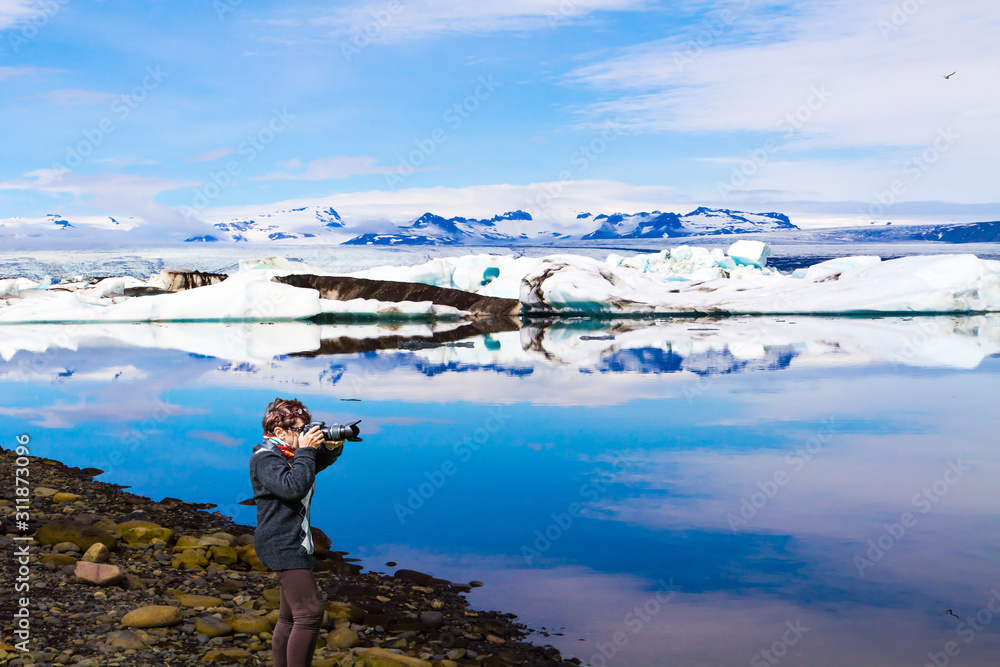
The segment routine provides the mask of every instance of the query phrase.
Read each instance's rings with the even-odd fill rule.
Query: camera
[[[336,424],[328,426],[323,421],[313,421],[305,425],[302,432],[305,433],[318,426],[325,440],[330,442],[337,441],[342,441],[361,442],[362,438],[358,437],[360,433],[360,429],[357,425],[361,420],[359,419],[344,425]]]

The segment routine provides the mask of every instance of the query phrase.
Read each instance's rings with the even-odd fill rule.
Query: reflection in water
[[[993,665],[1000,650],[1000,576],[995,565],[1000,543],[1000,457],[994,444],[1000,418],[992,406],[1000,364],[1000,324],[995,316],[876,319],[762,318],[533,322],[469,331],[455,325],[186,324],[4,327],[0,333],[0,422],[7,433],[30,432],[38,454],[107,470],[103,480],[132,485],[135,492],[212,503],[241,522],[253,522],[253,510],[237,503],[249,495],[245,460],[259,437],[260,412],[275,395],[297,395],[327,421],[362,417],[366,441],[351,448],[316,487],[315,522],[376,570],[388,560],[455,580],[483,579],[488,585],[469,594],[473,604],[514,611],[532,626],[566,630],[545,640],[593,664],[624,665],[863,665],[936,664],[952,641],[955,665]]]

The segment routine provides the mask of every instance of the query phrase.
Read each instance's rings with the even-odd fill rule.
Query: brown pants
[[[272,643],[274,667],[310,667],[324,613],[324,610],[312,569],[292,569],[277,572],[280,585],[280,596],[279,619],[274,629]]]

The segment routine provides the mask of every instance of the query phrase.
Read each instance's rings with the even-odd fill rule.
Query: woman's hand
[[[299,447],[309,447],[315,449],[319,447],[324,441],[324,437],[320,431],[320,426],[315,426],[309,431],[301,434],[299,440]]]
[[[324,442],[324,446],[329,450],[333,450],[343,446],[345,441],[341,440],[337,441],[328,441]]]

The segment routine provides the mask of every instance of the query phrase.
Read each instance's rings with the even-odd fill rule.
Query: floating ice
[[[605,316],[664,313],[765,314],[831,314],[1000,312],[1000,262],[980,259],[973,255],[926,255],[885,261],[867,256],[833,259],[785,276],[765,264],[770,248],[760,242],[736,242],[727,252],[687,246],[629,257],[610,254],[605,261],[567,253],[540,258],[480,254],[436,259],[417,266],[376,268],[351,274],[355,278],[427,284],[494,297],[519,299],[526,314],[588,314]],[[146,282],[130,277],[107,278],[94,285],[81,280],[55,284],[19,279],[0,280],[0,323],[59,322],[111,322],[237,320],[298,320],[333,314],[353,318],[411,319],[466,318],[469,312],[427,301],[384,302],[370,299],[336,300],[322,298],[316,289],[272,282],[274,277],[295,274],[336,275],[283,257],[241,262],[241,269],[219,283],[166,294],[154,294],[166,286],[159,276]]]
[[[771,249],[768,245],[760,241],[746,240],[741,240],[732,244],[727,253],[737,264],[753,266],[757,268],[763,268],[766,264],[767,258],[770,254]]]

